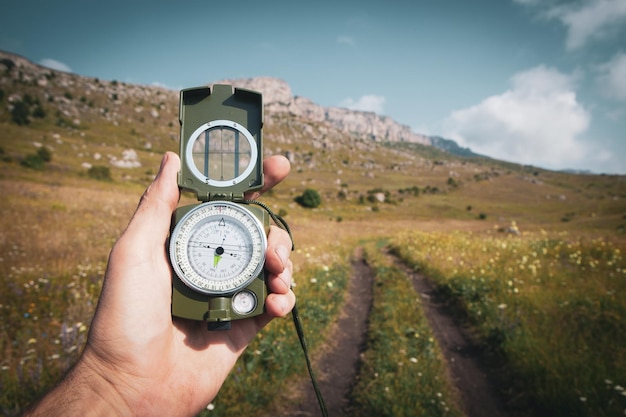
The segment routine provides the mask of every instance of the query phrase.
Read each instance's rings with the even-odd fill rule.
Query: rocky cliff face
[[[175,115],[178,96],[177,92],[157,87],[126,84],[115,81],[105,81],[52,70],[35,64],[20,56],[0,51],[0,69],[3,75],[0,85],[8,85],[12,83],[37,85],[45,94],[45,102],[54,102],[64,117],[76,124],[94,118],[102,117],[116,125],[133,120],[138,116],[140,121],[161,119],[163,115]],[[270,77],[258,77],[249,79],[222,80],[218,83],[226,83],[261,92],[264,100],[266,116],[266,125],[270,125],[276,120],[292,120],[295,124],[303,123],[313,129],[312,123],[324,131],[331,131],[369,142],[404,142],[435,145],[430,137],[412,132],[409,126],[399,124],[389,117],[378,115],[372,112],[364,112],[335,107],[323,107],[306,98],[294,96],[290,87],[285,81]],[[81,97],[81,101],[72,100],[67,94],[67,89],[75,90]],[[325,147],[332,143],[328,133],[321,132],[321,137],[327,139]],[[22,98],[9,96],[9,103]]]
[[[219,82],[233,85],[237,87],[254,90],[262,93],[266,111],[272,113],[288,113],[297,117],[319,123],[326,123],[338,130],[357,135],[378,142],[388,141],[395,142],[410,142],[431,145],[431,141],[429,137],[412,132],[409,126],[399,124],[389,117],[378,115],[372,112],[355,111],[336,107],[323,107],[314,103],[309,99],[301,97],[294,97],[288,84],[282,80],[270,77],[258,77],[250,79],[244,79],[224,80]]]

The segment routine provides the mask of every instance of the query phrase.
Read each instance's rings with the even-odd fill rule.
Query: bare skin
[[[181,196],[175,178],[181,164],[176,154],[167,152],[164,156],[159,173],[142,197],[136,211],[127,228],[112,249],[102,291],[84,351],[77,363],[63,380],[37,404],[26,412],[25,416],[153,416],[193,416],[213,400],[238,358],[258,332],[274,318],[288,315],[295,303],[295,295],[291,290],[292,266],[290,259],[291,242],[287,233],[275,227],[270,230],[265,268],[268,272],[267,283],[270,293],[266,301],[266,314],[254,318],[235,321],[230,331],[208,332],[204,323],[172,318],[170,311],[172,273],[165,249],[172,214]],[[253,199],[283,180],[289,172],[289,163],[284,157],[275,156],[264,160],[265,186],[260,192],[250,193],[247,197]]]

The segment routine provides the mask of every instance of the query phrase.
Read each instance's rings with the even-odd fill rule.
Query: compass
[[[177,208],[173,216],[169,244],[169,256],[174,274],[172,297],[172,315],[189,319],[207,321],[209,329],[229,329],[231,321],[263,314],[266,295],[264,264],[269,226],[268,214],[261,208],[247,204],[243,194],[263,187],[262,159],[262,99],[259,93],[226,85],[215,85],[182,90],[180,100],[181,139],[180,144],[181,168],[178,174],[179,188],[195,193],[199,203]]]

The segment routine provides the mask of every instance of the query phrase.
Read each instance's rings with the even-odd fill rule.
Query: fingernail
[[[278,301],[281,311],[282,314],[286,314],[288,311],[288,304],[287,300],[283,297],[280,297],[280,298]]]
[[[279,247],[276,247],[275,252],[281,261],[283,269],[284,270],[286,264],[289,258],[289,252],[286,247],[281,246],[277,246]]]

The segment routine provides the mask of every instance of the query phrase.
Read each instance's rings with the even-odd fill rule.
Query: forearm
[[[114,387],[99,373],[93,370],[85,359],[81,358],[78,362],[59,383],[56,387],[37,403],[27,410],[23,417],[62,417],[84,416],[88,417],[107,416],[130,416],[132,413]]]

